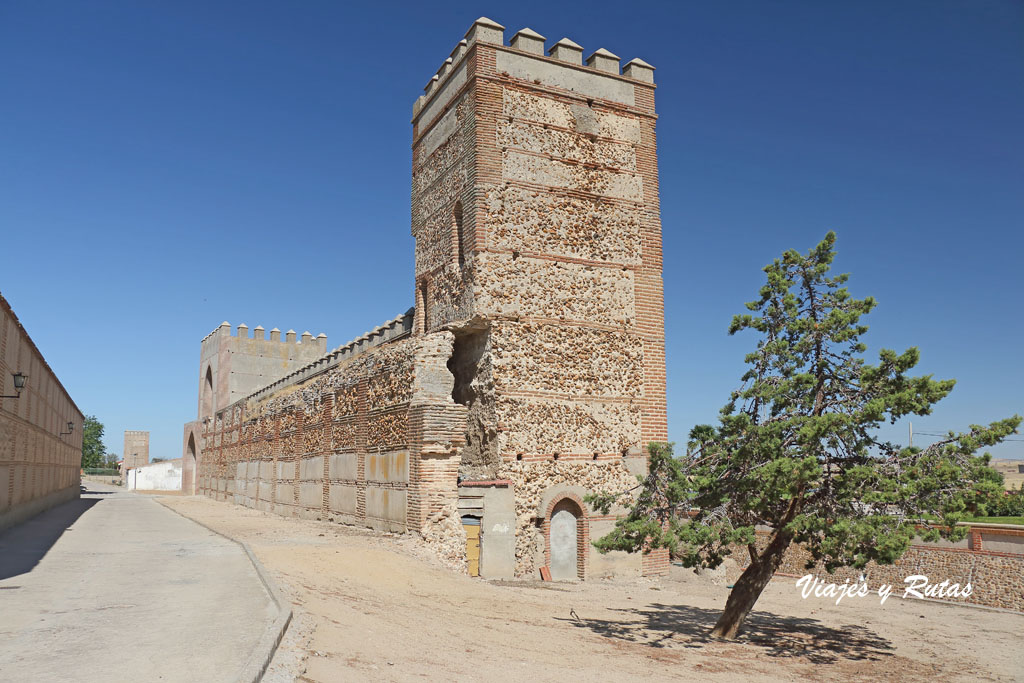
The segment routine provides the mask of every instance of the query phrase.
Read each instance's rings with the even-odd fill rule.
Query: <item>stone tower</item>
[[[561,557],[570,558],[579,577],[604,571],[598,564],[621,560],[590,555],[588,538],[606,533],[613,521],[595,516],[581,499],[587,491],[629,488],[646,468],[645,444],[666,439],[664,332],[661,234],[656,153],[653,67],[636,58],[620,69],[619,57],[602,48],[583,59],[584,49],[565,37],[544,50],[545,38],[527,28],[517,32],[505,46],[503,26],[481,17],[457,45],[413,106],[412,234],[415,238],[416,332],[423,335],[448,330],[456,335],[449,367],[455,377],[454,399],[470,410],[460,462],[460,511],[474,509],[473,489],[507,487],[514,492],[516,574],[547,565],[555,575]],[[558,544],[577,546],[572,554]]]
[[[149,463],[149,440],[150,434],[148,431],[134,430],[126,430],[124,433],[123,452],[123,466],[121,474],[121,480],[125,481],[129,469],[145,465]]]
[[[415,238],[414,309],[330,352],[308,333],[301,343],[241,327],[235,337],[226,322],[201,343],[199,421],[184,426],[183,489],[263,510],[387,530],[417,532],[446,559],[484,577],[543,576],[564,580],[666,570],[668,555],[593,554],[589,540],[610,530],[620,510],[601,516],[584,502],[588,492],[629,490],[646,470],[645,445],[666,439],[661,242],[656,156],[653,67],[635,58],[620,70],[618,57],[601,48],[584,60],[584,48],[565,38],[544,51],[544,37],[524,28],[505,46],[502,26],[480,18],[457,45],[413,107],[412,229]]]
[[[187,494],[196,493],[198,486],[197,467],[202,455],[204,422],[208,428],[219,428],[224,421],[232,422],[235,418],[234,414],[224,416],[225,409],[239,400],[322,357],[326,353],[327,337],[322,333],[315,338],[308,332],[304,332],[299,340],[294,330],[288,330],[282,340],[280,330],[276,327],[269,331],[269,339],[262,325],[257,325],[250,336],[248,326],[244,323],[237,325],[237,333],[233,336],[230,324],[225,321],[201,340],[200,349],[197,419],[184,425],[182,463],[182,490]]]
[[[272,329],[268,340],[263,327],[258,325],[250,338],[248,326],[243,323],[237,326],[237,335],[232,336],[230,324],[225,321],[202,340],[200,358],[200,384],[198,414],[200,420],[209,418],[232,403],[323,356],[326,352],[327,336],[321,333],[316,339],[308,332],[304,332],[299,341],[294,330],[289,330],[282,341],[280,329]]]

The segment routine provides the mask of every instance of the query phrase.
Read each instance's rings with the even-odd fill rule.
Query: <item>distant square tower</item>
[[[148,464],[149,462],[149,439],[150,435],[149,431],[127,430],[124,433],[123,459],[124,463],[122,471],[122,479],[128,469]]]
[[[284,337],[278,328],[271,329],[268,338],[263,327],[258,325],[250,336],[247,324],[238,325],[236,335],[232,336],[230,324],[226,321],[201,341],[198,417],[200,421],[213,418],[216,412],[323,356],[326,352],[327,338],[323,333],[314,338],[309,332],[304,332],[298,340],[295,330],[289,330]]]
[[[187,494],[195,493],[198,487],[198,472],[204,446],[203,427],[220,429],[225,418],[222,412],[225,408],[320,358],[326,353],[327,337],[322,333],[316,337],[305,331],[298,340],[294,329],[286,332],[283,340],[281,331],[275,327],[267,333],[261,325],[257,325],[250,334],[248,326],[243,323],[238,325],[236,334],[232,335],[231,325],[226,321],[201,340],[197,419],[184,425],[182,461],[182,490]],[[230,415],[228,421],[233,422],[238,415]]]

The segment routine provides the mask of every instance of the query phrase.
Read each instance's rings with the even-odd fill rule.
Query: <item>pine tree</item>
[[[993,484],[987,455],[974,455],[980,448],[996,444],[1019,427],[1019,415],[946,437],[926,448],[904,448],[876,437],[878,427],[908,415],[925,415],[951,391],[956,381],[906,375],[919,361],[919,350],[881,350],[878,365],[868,365],[860,356],[867,348],[859,339],[868,329],[859,320],[876,306],[874,298],[853,299],[845,287],[848,275],[829,276],[836,236],[832,232],[805,256],[791,249],[763,269],[768,276],[757,300],[747,304],[748,313],[733,317],[729,334],[753,329],[760,337],[755,350],[744,359],[749,368],[721,412],[719,426],[699,425],[691,431],[686,456],[674,459],[670,444],[650,444],[649,474],[641,482],[634,506],[611,533],[593,544],[601,551],[667,548],[688,567],[717,567],[734,549],[749,554],[749,564],[736,583],[712,635],[732,640],[793,542],[805,545],[814,561],[830,571],[843,566],[862,568],[869,562],[891,564],[903,554],[917,534],[928,540],[962,538],[967,530],[956,525],[970,509],[991,497]],[[607,514],[617,494],[590,495],[590,502]],[[756,540],[755,526],[770,528],[768,539]]]

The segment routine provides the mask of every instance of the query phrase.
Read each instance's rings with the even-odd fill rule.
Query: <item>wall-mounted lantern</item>
[[[12,373],[14,383],[14,387],[16,391],[16,395],[10,395],[0,396],[0,398],[20,398],[20,394],[26,384],[28,377],[20,372]]]
[[[66,432],[62,432],[58,435],[62,436],[65,435],[69,435],[73,432],[74,428],[74,423],[70,421],[67,423],[67,427],[68,431]]]

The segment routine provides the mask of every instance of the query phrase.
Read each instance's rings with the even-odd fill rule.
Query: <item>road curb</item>
[[[243,668],[235,679],[239,683],[258,683],[266,671],[285,633],[293,615],[290,602],[285,599],[278,587],[251,549],[246,543],[219,531],[200,521],[186,515],[163,503],[159,498],[155,498],[163,507],[219,536],[239,545],[245,552],[264,586],[278,610],[278,615],[271,624],[267,626]]]

